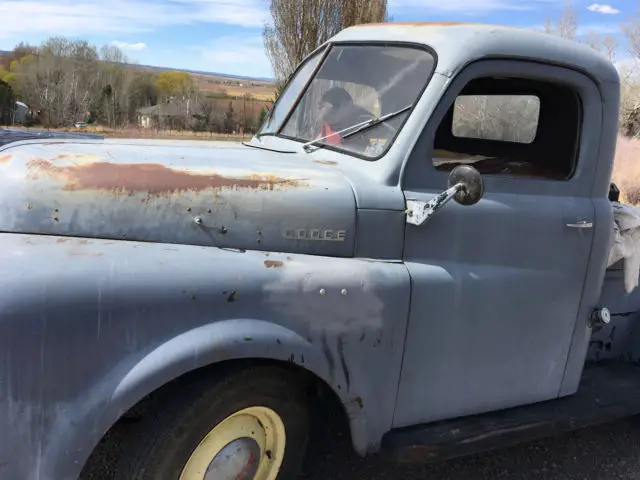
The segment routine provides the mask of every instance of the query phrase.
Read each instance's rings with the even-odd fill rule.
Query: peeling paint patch
[[[284,266],[284,264],[282,261],[278,261],[266,260],[264,262],[265,267],[268,268],[280,268]]]
[[[99,190],[112,192],[133,193],[142,192],[159,195],[190,191],[195,192],[219,189],[240,189],[273,190],[285,188],[296,188],[305,186],[305,181],[301,179],[288,179],[269,174],[252,174],[246,177],[228,177],[217,174],[203,174],[177,170],[158,164],[118,164],[106,162],[98,162],[60,166],[44,159],[32,159],[27,164],[27,179],[38,179],[41,174],[65,183],[64,189],[69,191],[86,190]]]

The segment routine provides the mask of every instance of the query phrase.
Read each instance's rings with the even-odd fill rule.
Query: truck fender
[[[325,382],[338,396],[348,415],[354,447],[358,453],[365,455],[367,448],[367,426],[365,410],[356,384],[351,386],[348,395],[339,389],[330,374],[330,361],[320,345],[316,345],[289,329],[275,323],[254,319],[232,319],[207,324],[185,332],[170,339],[143,354],[129,357],[115,366],[111,373],[82,398],[82,404],[73,407],[74,419],[65,418],[65,424],[52,428],[59,433],[56,442],[52,442],[46,450],[45,457],[52,461],[44,464],[56,465],[55,459],[75,451],[74,463],[81,469],[100,440],[122,415],[152,392],[184,374],[199,368],[224,361],[254,358],[287,361],[292,362],[307,370]]]

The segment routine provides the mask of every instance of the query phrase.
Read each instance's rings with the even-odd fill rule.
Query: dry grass
[[[241,97],[245,95],[251,95],[254,99],[271,102],[275,96],[275,85],[270,82],[262,82],[243,79],[235,79],[218,77],[214,75],[208,75],[192,74],[192,78],[195,80],[198,90],[205,92],[217,93],[235,97]]]
[[[625,203],[636,204],[640,204],[640,140],[624,138],[620,137],[617,143],[616,154],[613,171],[613,182],[617,185],[621,192],[621,201]]]

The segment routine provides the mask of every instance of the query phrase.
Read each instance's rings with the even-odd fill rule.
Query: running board
[[[382,442],[382,453],[401,463],[429,463],[482,452],[542,438],[557,434],[640,414],[640,367],[628,364],[611,363],[586,367],[577,393],[568,397],[500,411],[442,421],[424,425],[395,429],[386,434]]]

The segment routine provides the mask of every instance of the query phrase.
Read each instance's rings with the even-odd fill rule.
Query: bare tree
[[[263,33],[264,46],[277,80],[281,82],[288,78],[303,59],[328,39],[346,27],[358,24],[387,21],[387,0],[271,0],[270,10],[274,24],[265,26]]]
[[[640,60],[640,8],[637,13],[636,17],[623,24],[622,29],[628,43],[628,47],[631,53],[635,59]]]
[[[618,46],[618,42],[616,38],[610,35],[601,35],[596,32],[591,31],[586,34],[585,43],[595,50],[606,55],[611,62],[615,62],[616,58],[616,53]]]
[[[571,0],[566,0],[565,5],[559,18],[555,23],[550,18],[545,22],[544,31],[547,33],[556,35],[566,39],[575,40],[578,29],[576,15]]]

